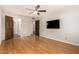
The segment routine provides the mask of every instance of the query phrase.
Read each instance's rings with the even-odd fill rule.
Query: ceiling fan
[[[38,14],[36,15],[40,15],[40,12],[46,12],[46,10],[38,10],[40,9],[40,5],[38,5],[33,8],[35,9],[31,9],[27,8],[25,9],[32,11],[28,14],[31,14],[35,12]]]

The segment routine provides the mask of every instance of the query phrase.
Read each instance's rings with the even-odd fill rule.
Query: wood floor
[[[60,42],[53,40],[41,37],[33,36],[29,37],[27,37],[19,38],[11,39],[3,41],[0,47],[0,53],[3,54],[76,54],[74,53],[78,54],[79,52],[79,47],[77,46],[72,45],[61,42]]]

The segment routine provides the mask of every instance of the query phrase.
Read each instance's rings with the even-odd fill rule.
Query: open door
[[[13,33],[14,35],[13,28],[13,24],[14,26],[13,21],[13,17],[7,16],[5,16],[5,38],[6,40],[14,38],[13,37]]]
[[[40,22],[41,21],[37,20],[35,22],[35,35],[38,36],[39,36],[39,31],[40,27],[39,29],[40,25],[39,27],[40,23]]]

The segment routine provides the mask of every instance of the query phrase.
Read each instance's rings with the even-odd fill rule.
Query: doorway
[[[39,36],[40,32],[39,33],[40,26],[40,22],[41,21],[37,20],[35,22],[35,35],[38,36]]]
[[[13,30],[14,28],[13,17],[9,16],[5,16],[5,40],[12,39],[13,37],[14,31]]]

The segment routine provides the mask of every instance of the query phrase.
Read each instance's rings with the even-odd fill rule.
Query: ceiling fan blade
[[[34,10],[29,8],[25,8],[30,11],[36,11]]]
[[[25,9],[31,12],[28,13],[31,14],[35,12],[35,10],[28,8]]]
[[[38,12],[46,12],[46,10],[38,10]]]
[[[28,13],[31,14],[35,12],[33,11],[31,12]]]

